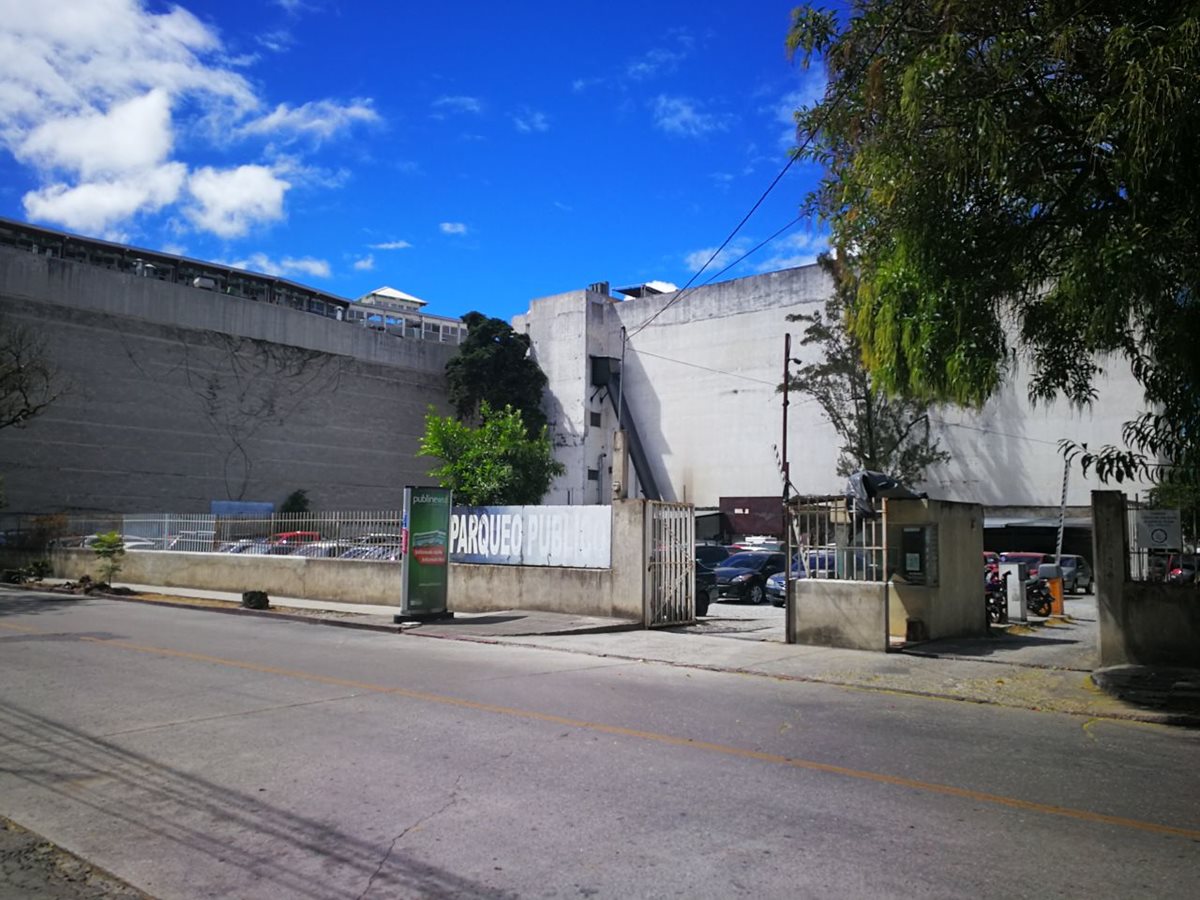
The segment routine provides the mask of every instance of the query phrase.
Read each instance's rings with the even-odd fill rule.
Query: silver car
[[[1082,556],[1074,555],[1062,555],[1060,563],[1063,576],[1063,592],[1075,593],[1081,590],[1088,594],[1092,593],[1094,589],[1094,576],[1089,563]]]

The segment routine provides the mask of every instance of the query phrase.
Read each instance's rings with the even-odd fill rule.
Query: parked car
[[[218,552],[251,555],[268,555],[271,551],[271,545],[264,539],[243,538],[222,543],[218,548]]]
[[[697,617],[707,616],[710,604],[718,599],[717,577],[715,569],[704,564],[698,557],[695,561],[695,607]]]
[[[288,555],[309,558],[336,558],[349,549],[353,545],[347,542],[330,540],[332,541],[315,541],[297,547]]]
[[[272,555],[289,555],[299,546],[322,540],[318,531],[290,531],[271,535],[267,542],[268,546],[267,552]]]
[[[748,536],[739,541],[734,542],[731,546],[733,551],[757,551],[780,552],[784,551],[784,541],[768,536]]]
[[[1197,570],[1200,563],[1200,556],[1192,554],[1183,554],[1175,557],[1171,560],[1170,567],[1166,577],[1167,582],[1171,584],[1195,584],[1197,580]]]
[[[766,600],[765,583],[770,575],[783,571],[785,564],[785,554],[777,552],[746,551],[737,553],[724,560],[716,569],[719,599],[730,599],[759,604]]]
[[[396,561],[402,558],[401,548],[399,544],[390,545],[386,544],[361,544],[345,549],[338,558],[343,559]]]
[[[706,543],[697,543],[694,548],[694,556],[697,561],[710,568],[717,566],[731,554],[730,548],[718,544]]]
[[[765,591],[768,598],[774,606],[783,607],[786,603],[786,583],[785,574],[783,570],[769,576],[766,582]],[[796,580],[808,577],[806,568],[803,558],[799,555],[794,558],[792,569],[792,579]]]
[[[165,545],[164,549],[174,551],[201,552],[210,552],[214,549],[215,531],[182,531],[165,539]]]
[[[1055,559],[1054,555],[1032,552],[1021,552],[1007,551],[1000,554],[1000,561],[1006,563],[1020,563],[1025,580],[1037,580],[1039,576],[1039,567],[1046,563],[1054,563]]]
[[[1074,593],[1080,590],[1090,594],[1094,591],[1094,576],[1089,563],[1082,556],[1074,555],[1062,555],[1060,562],[1063,574],[1063,591]]]
[[[993,551],[983,551],[983,560],[985,573],[993,573],[998,571],[1000,560],[1000,555]]]

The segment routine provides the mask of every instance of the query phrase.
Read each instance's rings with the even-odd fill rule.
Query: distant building
[[[607,283],[531,301],[528,312],[515,318],[513,327],[531,337],[534,355],[549,380],[545,404],[555,456],[566,468],[545,499],[546,503],[593,504],[611,501],[616,407],[623,407],[631,457],[630,494],[694,503],[698,507],[717,509],[724,499],[781,497],[782,413],[778,385],[782,382],[784,332],[793,333],[792,356],[815,362],[818,349],[798,342],[804,326],[787,318],[821,309],[834,287],[820,266],[812,265],[715,283],[679,293],[656,281],[611,292]],[[1074,409],[1064,400],[1033,406],[1028,399],[1028,372],[1018,368],[982,409],[936,408],[930,414],[932,432],[952,459],[928,469],[926,482],[915,486],[938,498],[982,503],[992,515],[1020,518],[1056,513],[1063,494],[1064,462],[1057,445],[1062,438],[1097,446],[1122,443],[1122,424],[1143,408],[1142,392],[1123,358],[1109,357],[1096,381],[1097,399],[1087,410]],[[792,394],[787,446],[794,491],[808,495],[841,492],[846,480],[836,472],[841,440],[814,401]],[[1090,491],[1102,486],[1093,472],[1084,477],[1075,466],[1067,485],[1067,506],[1082,513],[1090,503]]]
[[[384,285],[358,299],[347,311],[347,320],[370,328],[404,337],[429,340],[445,343],[459,344],[465,338],[467,329],[460,319],[426,314],[422,309],[427,305],[426,301],[390,287]]]

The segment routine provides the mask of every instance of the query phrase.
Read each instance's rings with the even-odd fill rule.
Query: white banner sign
[[[509,565],[592,568],[608,568],[611,564],[611,506],[500,506],[496,507],[455,507],[452,512],[450,527],[450,557],[452,562]]]
[[[1136,514],[1138,547],[1142,549],[1182,550],[1181,516],[1179,509],[1138,509]]]

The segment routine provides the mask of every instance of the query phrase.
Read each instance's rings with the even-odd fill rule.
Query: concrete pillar
[[[1100,640],[1100,666],[1125,665],[1130,662],[1125,640],[1124,590],[1129,577],[1128,530],[1125,496],[1121,491],[1092,491],[1093,547],[1092,557],[1095,576]]]
[[[641,615],[645,625],[645,590],[648,561],[645,554],[645,521],[647,505],[644,499],[615,500],[612,505],[611,584],[611,607],[622,615],[634,617]]]

